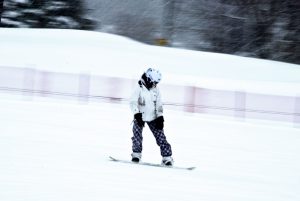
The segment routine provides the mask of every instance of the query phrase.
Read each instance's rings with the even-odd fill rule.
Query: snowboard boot
[[[166,157],[163,157],[162,161],[162,165],[169,166],[173,166],[174,161],[172,157],[170,156]]]
[[[131,161],[136,163],[140,162],[141,158],[141,153],[138,153],[134,152],[130,155],[132,156],[132,160]]]

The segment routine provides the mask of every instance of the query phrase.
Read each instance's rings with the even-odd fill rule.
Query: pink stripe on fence
[[[167,84],[161,83],[159,87],[162,93],[162,97],[166,107],[187,112],[203,113],[236,117],[238,119],[245,119],[249,118],[273,120],[294,123],[296,128],[300,126],[300,97],[250,93],[245,91],[213,90],[215,89],[200,88],[193,86],[184,86]],[[81,103],[87,103],[90,101],[122,102],[128,104],[128,100],[135,84],[137,80],[122,78],[93,75],[86,73],[79,74],[51,72],[36,70],[32,68],[0,67],[0,91],[5,92],[20,94],[28,100],[36,96],[52,97],[73,100],[77,100]]]

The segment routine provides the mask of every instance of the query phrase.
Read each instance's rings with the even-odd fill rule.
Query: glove
[[[134,118],[136,122],[138,125],[138,126],[143,127],[144,127],[145,122],[143,121],[142,117],[142,113],[136,113],[134,116]]]
[[[164,128],[164,120],[163,116],[162,116],[158,117],[158,118],[154,120],[155,124],[155,128],[161,130]]]

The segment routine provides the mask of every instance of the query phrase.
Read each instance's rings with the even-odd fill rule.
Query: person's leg
[[[172,156],[172,152],[171,145],[168,143],[163,129],[161,130],[155,128],[155,123],[151,122],[147,122],[148,125],[154,136],[156,140],[157,145],[160,147],[161,156],[164,157],[168,157]]]
[[[140,127],[134,120],[133,124],[133,128],[132,129],[133,133],[132,142],[132,152],[133,152],[131,156],[132,156],[132,161],[137,162],[141,159],[142,147],[142,143],[143,139],[142,135],[143,127]]]

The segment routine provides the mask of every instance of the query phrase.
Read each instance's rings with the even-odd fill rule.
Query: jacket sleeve
[[[164,115],[163,114],[163,106],[162,101],[161,94],[158,88],[157,89],[157,95],[158,93],[157,97],[156,108],[156,112],[157,114],[156,113],[157,117]]]
[[[130,108],[133,114],[139,113],[140,111],[139,112],[138,102],[140,91],[140,87],[136,87],[132,94],[131,95],[129,102],[130,106]]]

